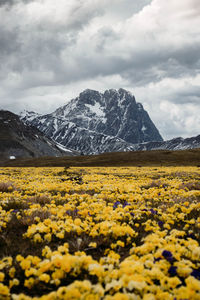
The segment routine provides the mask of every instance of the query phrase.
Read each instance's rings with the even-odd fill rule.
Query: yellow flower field
[[[0,168],[0,300],[12,299],[16,300],[35,299],[53,300],[68,299],[76,299],[137,300],[141,299],[150,300],[186,300],[200,300],[200,167],[135,167],[107,168],[101,167],[94,168]]]

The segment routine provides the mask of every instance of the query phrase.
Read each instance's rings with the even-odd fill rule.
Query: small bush
[[[51,214],[49,211],[45,211],[41,209],[40,211],[39,209],[35,211],[30,215],[22,214],[22,217],[20,221],[24,226],[29,226],[35,223],[37,223],[37,218],[39,218],[41,223],[43,221],[46,219],[50,218]]]
[[[165,183],[163,183],[159,180],[157,181],[153,181],[150,183],[141,187],[141,188],[148,189],[153,188],[157,188],[162,187],[163,188],[167,188],[169,185]]]
[[[0,182],[0,192],[4,193],[5,192],[12,192],[15,188],[11,182]]]
[[[28,199],[27,198],[27,202],[29,202],[39,204],[42,206],[46,206],[45,205],[50,203],[51,201],[51,199],[46,195],[36,195],[32,197]]]
[[[21,201],[17,199],[11,198],[13,199],[8,200],[8,201],[3,203],[2,206],[2,207],[5,211],[16,210],[22,210],[27,209],[29,208],[28,204],[23,201]]]
[[[191,191],[192,190],[200,190],[200,182],[188,182],[181,184],[179,187],[179,189],[187,190]]]

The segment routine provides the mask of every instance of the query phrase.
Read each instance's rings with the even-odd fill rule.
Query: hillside
[[[48,138],[36,128],[22,122],[18,116],[12,112],[0,110],[0,160],[11,158],[17,158],[24,157],[22,158],[34,157],[47,156],[51,156],[74,155],[73,151],[67,150],[63,146],[56,143]]]

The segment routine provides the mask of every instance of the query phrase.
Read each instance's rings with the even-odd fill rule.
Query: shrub
[[[2,207],[5,211],[14,210],[21,210],[28,209],[29,207],[29,205],[23,201],[18,199],[12,198],[10,199],[6,202],[5,201],[2,205]]]
[[[146,185],[140,187],[146,189],[153,188],[157,188],[161,187],[163,188],[167,188],[169,185],[165,183],[162,183],[160,180],[156,181],[153,180],[152,182]]]
[[[51,199],[46,195],[36,195],[32,197],[28,199],[27,198],[27,202],[29,202],[39,204],[42,206],[46,206],[45,205],[50,203],[51,201]]]
[[[181,184],[179,187],[179,189],[187,190],[191,191],[192,190],[200,190],[200,182],[188,182]]]
[[[12,192],[15,188],[11,182],[0,182],[0,192],[4,193],[5,192]]]

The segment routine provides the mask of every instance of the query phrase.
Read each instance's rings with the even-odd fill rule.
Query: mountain
[[[63,146],[56,143],[48,138],[36,128],[29,125],[23,123],[17,115],[13,113],[8,111],[0,110],[0,155],[1,159],[12,159],[20,157],[32,157],[49,156],[53,156],[74,155],[74,152],[66,149],[65,150]]]
[[[132,150],[135,151],[143,151],[148,150],[146,151],[153,150],[186,150],[191,149],[200,148],[200,135],[197,135],[199,136],[188,138],[183,139],[185,138],[180,137],[165,141],[159,142],[151,142],[136,144],[132,146]]]
[[[55,117],[51,115],[37,116],[33,121],[29,121],[29,119],[23,117],[22,120],[27,123],[27,122],[39,129],[47,136],[51,137],[52,139],[68,148],[73,149],[82,153],[87,154],[92,154],[115,151],[115,152],[132,150],[132,144],[128,143],[121,139],[116,137],[110,136],[80,127],[75,124],[71,122],[65,121],[63,119]]]
[[[21,114],[21,118],[23,122],[28,123],[42,131],[45,135],[68,148],[80,151],[85,154],[95,154],[104,152],[121,151],[125,151],[132,150],[132,145],[144,142],[155,141],[163,141],[162,137],[141,104],[136,102],[134,96],[129,92],[123,89],[115,90],[107,90],[103,93],[88,89],[79,94],[79,96],[50,114],[44,115],[40,115],[33,112],[26,112]]]

